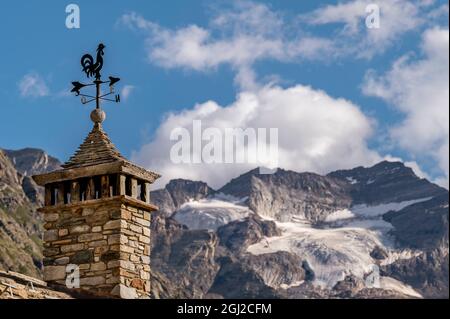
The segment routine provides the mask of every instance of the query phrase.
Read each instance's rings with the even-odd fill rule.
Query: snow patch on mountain
[[[299,223],[288,223],[276,222],[277,226],[282,230],[282,236],[267,238],[263,241],[255,244],[248,247],[247,252],[257,255],[267,253],[272,253],[278,251],[286,251],[300,256],[306,260],[313,271],[315,275],[314,284],[323,288],[332,289],[337,282],[342,280],[348,275],[354,275],[360,278],[364,278],[364,275],[371,272],[374,261],[370,255],[370,253],[376,246],[385,247],[376,231],[359,228],[352,228],[348,227],[338,228],[318,229],[311,226]]]
[[[237,198],[229,195],[217,194],[212,197],[199,200],[192,200],[182,205],[172,216],[179,222],[185,225],[190,229],[206,229],[215,230],[219,227],[235,220],[243,219],[252,213],[247,206],[244,205],[246,198]]]
[[[387,252],[387,257],[378,263],[385,265],[392,263],[399,259],[408,259],[419,255],[420,253],[407,250],[396,250],[394,243],[388,232],[394,227],[382,219],[382,215],[393,210],[400,210],[412,204],[428,200],[427,198],[395,203],[390,203],[371,206],[367,205],[359,205],[349,209],[337,210],[328,216],[321,228],[300,221],[294,222],[275,222],[282,231],[282,236],[266,238],[260,242],[248,247],[247,252],[257,255],[279,251],[286,251],[300,256],[306,260],[315,275],[314,284],[322,288],[331,289],[348,275],[352,275],[362,279],[373,271],[373,265],[378,262],[371,257],[371,253],[375,247],[380,247]],[[421,297],[414,289],[394,279],[382,277],[380,281],[380,288],[394,290],[415,297]]]
[[[348,209],[341,209],[343,210],[338,210],[332,213],[326,217],[325,222],[334,222],[339,220],[343,220],[353,218],[355,217],[355,214],[351,211]]]
[[[416,298],[423,298],[423,296],[417,292],[410,286],[390,277],[380,277],[380,288],[387,290],[390,290],[398,292],[402,294]]]
[[[430,200],[433,197],[426,197],[428,198],[423,198],[412,200],[397,202],[385,203],[377,205],[368,205],[364,204],[356,205],[351,208],[351,211],[357,216],[369,217],[373,217],[380,216],[390,211],[398,211],[408,206],[416,203]]]
[[[419,199],[395,203],[387,203],[376,205],[357,205],[347,209],[337,210],[329,215],[320,226],[315,226],[305,219],[297,218],[287,222],[283,222],[267,217],[262,217],[268,220],[273,220],[282,232],[282,236],[266,237],[259,242],[248,247],[247,252],[256,255],[285,251],[299,256],[306,261],[314,273],[313,285],[330,290],[340,281],[344,280],[346,276],[352,275],[364,280],[368,274],[372,273],[374,264],[387,265],[399,259],[408,259],[418,255],[414,252],[396,250],[394,242],[389,233],[393,226],[382,219],[382,215],[393,210],[400,210],[409,205],[430,199],[428,197]],[[235,220],[240,220],[254,213],[245,204],[247,198],[240,198],[222,194],[217,194],[200,200],[191,200],[183,204],[173,215],[176,220],[191,229],[206,229],[215,230],[219,227]],[[380,288],[392,290],[415,297],[421,297],[414,289],[392,278],[380,277]],[[387,257],[382,260],[376,260],[370,255],[376,246],[387,252]],[[299,282],[285,283],[284,289],[297,286]]]

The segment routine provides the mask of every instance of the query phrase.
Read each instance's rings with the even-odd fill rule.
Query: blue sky
[[[0,148],[38,147],[64,161],[72,154],[87,134],[92,124],[88,119],[93,105],[81,105],[79,99],[69,94],[71,80],[86,80],[78,63],[82,53],[94,53],[98,42],[106,44],[103,74],[122,77],[117,89],[129,88],[129,95],[118,104],[103,105],[108,117],[103,126],[120,151],[140,164],[175,178],[181,171],[160,163],[168,156],[169,137],[165,136],[168,112],[178,121],[202,117],[194,110],[209,101],[219,108],[204,121],[215,122],[229,108],[241,109],[240,95],[247,94],[258,101],[257,114],[265,112],[263,104],[287,100],[292,106],[280,107],[275,123],[282,129],[288,116],[282,112],[297,112],[301,120],[320,121],[314,129],[280,132],[282,149],[289,153],[279,165],[290,169],[323,172],[359,164],[367,165],[384,158],[400,158],[431,179],[448,186],[448,124],[448,59],[441,58],[445,52],[448,56],[448,6],[446,1],[327,1],[107,1],[74,1],[80,8],[80,29],[67,29],[65,23],[67,1],[2,1],[0,77]],[[204,179],[216,186],[238,174],[244,167],[228,170],[216,176],[208,167],[199,166],[184,177]],[[365,28],[366,5],[375,2],[380,8],[380,30]],[[329,141],[318,157],[308,147],[317,136],[308,134],[317,129],[321,138],[318,143]],[[322,93],[327,105],[308,111],[308,96]],[[327,108],[342,108],[331,122],[327,123]],[[259,122],[248,119],[236,123],[237,126],[268,123],[261,116]],[[353,126],[327,135],[330,126],[342,127]],[[242,38],[246,45],[236,46]],[[446,68],[434,67],[445,62]],[[298,147],[296,154],[287,151]],[[199,50],[189,51],[193,44]],[[348,139],[358,140],[348,145]]]

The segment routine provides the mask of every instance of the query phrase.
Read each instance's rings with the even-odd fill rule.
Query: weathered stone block
[[[106,252],[110,249],[108,246],[98,246],[100,247],[95,247],[94,251],[95,253],[95,255],[100,255]]]
[[[44,241],[53,241],[58,239],[58,230],[56,229],[52,229],[54,230],[48,230],[44,232],[44,236],[43,237]]]
[[[112,260],[118,260],[120,257],[120,252],[118,251],[109,251],[104,253],[103,253],[100,258],[100,260],[104,262],[108,262]]]
[[[106,223],[109,219],[109,215],[107,211],[97,211],[96,213],[90,216],[87,216],[86,221],[89,224],[102,224]]]
[[[60,251],[60,249],[56,247],[52,248],[47,248],[43,250],[43,255],[47,257],[52,257],[50,256],[58,255]]]
[[[150,238],[146,236],[141,235],[140,237],[139,235],[139,241],[143,243],[148,244],[150,243]]]
[[[113,261],[109,261],[107,264],[107,267],[108,269],[115,268],[120,266],[120,260],[111,260]]]
[[[54,260],[55,264],[60,265],[65,265],[69,263],[70,259],[71,258],[64,256],[66,257],[61,257]]]
[[[107,241],[105,240],[97,240],[99,241],[94,241],[89,243],[88,246],[91,247],[96,247],[107,246]]]
[[[90,230],[90,226],[86,225],[78,225],[70,228],[70,232],[71,234],[84,233],[89,231]]]
[[[128,245],[120,245],[120,251],[128,253],[132,253],[134,252],[134,248],[132,247],[126,246]]]
[[[93,276],[95,277],[90,277],[80,278],[80,287],[87,285],[88,286],[95,286],[100,285],[105,283],[105,278],[102,276]]]
[[[44,214],[44,221],[49,222],[57,221],[59,218],[59,214],[55,213],[48,213]]]
[[[78,264],[91,263],[93,260],[93,251],[91,250],[83,250],[85,251],[80,251],[76,253],[72,256],[70,258],[70,262],[74,264]]]
[[[106,270],[106,264],[103,262],[97,262],[99,263],[95,263],[91,264],[90,270],[93,271],[99,271]]]
[[[115,284],[120,283],[120,277],[116,276],[111,276],[113,277],[107,278],[105,283],[108,284]]]
[[[104,230],[113,229],[119,229],[121,226],[121,220],[119,219],[117,220],[112,220],[107,222],[103,227]]]
[[[52,244],[56,246],[57,245],[66,245],[72,243],[72,239],[68,238],[70,239],[66,239],[55,241],[53,241]]]
[[[100,226],[95,226],[93,227],[92,228],[92,232],[101,232],[102,231],[102,227]]]
[[[134,217],[133,220],[137,223],[143,226],[148,227],[150,226],[150,221],[146,220],[142,218]]]
[[[69,233],[68,229],[62,228],[64,229],[59,229],[58,231],[58,235],[61,237],[68,235]]]
[[[61,246],[61,251],[64,253],[68,252],[72,252],[82,250],[84,249],[84,244],[82,243],[78,243],[80,244],[73,244],[69,245]]]
[[[132,287],[137,289],[139,290],[143,290],[144,288],[144,281],[140,279],[134,278],[136,279],[131,280],[131,285]]]
[[[94,214],[95,210],[93,208],[87,207],[83,209],[82,212],[82,216],[89,216],[93,214]]]
[[[103,239],[103,235],[99,233],[87,233],[89,234],[84,234],[79,236],[78,239],[79,242],[94,241],[98,240]]]
[[[113,289],[111,292],[112,294],[124,299],[137,299],[138,297],[138,295],[135,288],[124,286],[126,285],[121,284],[117,284]]]
[[[131,271],[135,271],[135,267],[134,263],[133,263],[129,261],[120,260],[120,267],[121,267],[127,270]]]
[[[136,225],[132,224],[130,224],[129,227],[131,231],[138,233],[142,233],[143,231],[142,229],[144,228],[141,226]]]
[[[108,244],[111,245],[125,243],[128,241],[127,237],[123,235],[119,234],[112,234],[108,236]]]
[[[66,278],[66,267],[64,266],[48,266],[44,267],[44,280],[47,281],[61,280]]]

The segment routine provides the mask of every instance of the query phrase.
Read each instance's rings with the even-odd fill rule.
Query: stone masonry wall
[[[80,291],[102,297],[135,298],[147,298],[150,291],[150,212],[132,206],[117,200],[99,200],[85,201],[82,205],[63,205],[59,207],[44,208],[45,231],[44,236],[44,280],[50,284],[66,286],[67,266],[72,263],[78,266],[80,278]]]

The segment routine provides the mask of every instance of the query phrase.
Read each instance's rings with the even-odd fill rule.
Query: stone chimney
[[[64,164],[62,169],[33,177],[38,184],[45,187],[45,206],[39,209],[45,222],[44,245],[44,280],[51,286],[72,289],[79,293],[95,297],[132,298],[148,298],[150,291],[150,213],[158,209],[150,201],[150,185],[160,176],[135,165],[126,160],[117,150],[103,130],[101,124],[106,116],[101,109],[95,109],[90,115],[95,125],[75,154]]]

